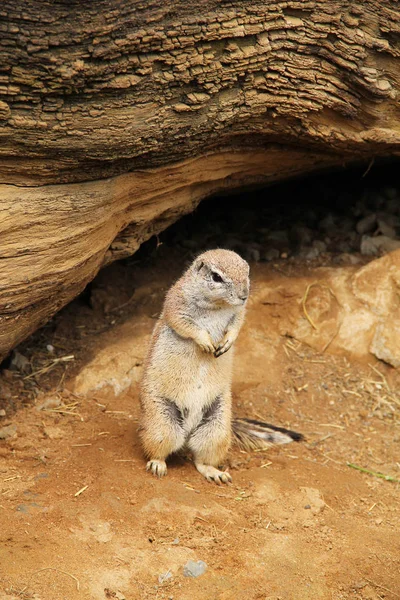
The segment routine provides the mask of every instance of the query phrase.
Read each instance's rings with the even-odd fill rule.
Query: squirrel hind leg
[[[161,398],[157,404],[157,410],[152,412],[143,410],[139,431],[139,435],[145,455],[148,459],[146,469],[159,478],[165,476],[167,472],[166,460],[169,455],[179,450],[184,446],[186,437],[183,427],[183,418],[178,407],[169,399]]]
[[[215,399],[205,410],[202,419],[198,425],[192,432],[186,444],[193,454],[194,462],[197,469],[209,482],[213,481],[218,484],[232,482],[231,476],[225,471],[220,471],[217,467],[223,462],[229,449],[231,438],[230,411],[230,397],[226,397],[219,395]]]

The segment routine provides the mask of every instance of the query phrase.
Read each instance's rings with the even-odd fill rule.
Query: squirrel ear
[[[200,260],[197,264],[196,267],[197,272],[201,272],[200,271],[203,267],[204,266],[204,262]]]

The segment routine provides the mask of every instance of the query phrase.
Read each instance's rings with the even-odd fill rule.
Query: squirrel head
[[[192,264],[189,270],[191,274],[191,282],[195,289],[195,295],[199,305],[210,307],[229,305],[234,306],[241,306],[246,303],[249,293],[250,282],[249,281],[249,267],[248,263],[233,251],[221,249],[214,249],[206,252],[198,256]]]

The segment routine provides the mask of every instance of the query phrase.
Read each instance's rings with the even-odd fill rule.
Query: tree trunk
[[[222,190],[264,183],[325,167],[399,154],[400,26],[398,3],[394,0],[272,2],[160,0],[99,0],[95,3],[70,0],[3,0],[0,10],[0,105],[1,135],[0,156],[0,357],[79,293],[104,263],[134,253],[142,242],[194,208],[203,197]]]

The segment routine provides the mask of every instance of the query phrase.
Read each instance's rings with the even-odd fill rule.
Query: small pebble
[[[54,397],[50,397],[48,398],[47,398],[42,402],[35,407],[38,411],[52,408],[56,408],[60,406],[62,401],[58,398]]]
[[[160,585],[167,581],[173,577],[172,573],[169,569],[167,572],[159,575],[158,577],[158,581]]]
[[[6,411],[4,409],[0,409],[0,417],[5,417],[6,415]]]
[[[46,347],[47,351],[52,354],[53,352],[54,354],[55,349],[53,345],[49,344]]]
[[[58,427],[54,426],[46,426],[48,427],[44,427],[43,432],[45,436],[52,440],[55,439],[62,439],[65,435],[65,434],[64,430]]]
[[[183,569],[183,575],[186,577],[191,577],[195,578],[200,576],[206,572],[207,566],[205,562],[201,560],[197,561],[189,560],[185,565]]]
[[[7,426],[0,428],[0,440],[4,440],[15,436],[17,430],[16,425],[11,424]]]

